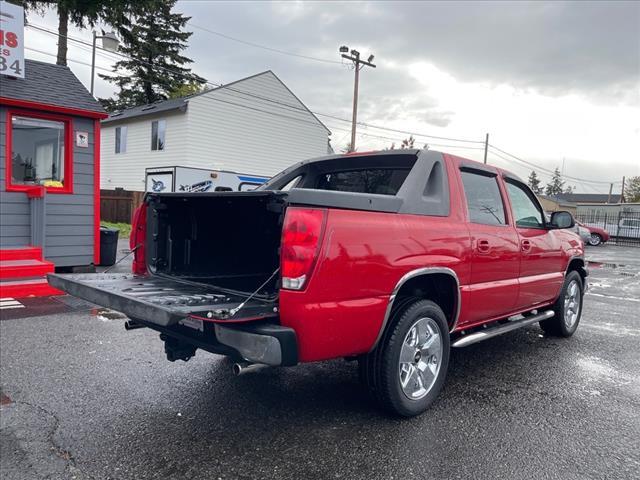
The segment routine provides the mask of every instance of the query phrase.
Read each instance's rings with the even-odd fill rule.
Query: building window
[[[72,192],[72,174],[71,170],[72,162],[72,130],[71,119],[54,115],[35,113],[9,113],[8,123],[10,127],[7,142],[7,150],[10,154],[7,159],[7,191],[25,191],[37,186],[45,186],[48,191],[64,193]]]
[[[115,153],[126,153],[127,145],[127,126],[119,126],[121,127],[116,127],[115,132]]]
[[[152,135],[151,150],[164,150],[165,148],[166,120],[157,120],[152,122]]]

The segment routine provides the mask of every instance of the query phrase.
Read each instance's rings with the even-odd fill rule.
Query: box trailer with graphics
[[[145,191],[150,192],[208,192],[229,190],[234,191],[250,191],[265,183],[270,177],[244,174],[233,172],[212,170],[179,166],[171,167],[145,168]]]

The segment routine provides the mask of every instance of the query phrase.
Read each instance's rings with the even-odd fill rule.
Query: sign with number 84
[[[24,78],[25,74],[24,69],[24,15],[23,8],[13,4],[0,0],[0,74],[16,77]]]

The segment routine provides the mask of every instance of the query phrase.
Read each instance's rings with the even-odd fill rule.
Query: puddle
[[[621,264],[605,262],[589,261],[587,261],[587,267],[596,268],[616,269],[619,268],[625,268],[628,266],[625,264]]]

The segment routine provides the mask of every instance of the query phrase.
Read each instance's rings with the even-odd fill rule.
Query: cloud
[[[628,93],[637,88],[640,71],[640,2],[454,2],[296,3],[219,4],[213,9],[210,4],[185,3],[187,10],[197,12],[196,18],[200,24],[208,17],[219,28],[242,25],[242,35],[265,40],[279,48],[305,52],[314,51],[319,56],[338,59],[336,49],[342,43],[376,53],[377,58],[392,60],[399,65],[419,61],[431,62],[464,82],[485,82],[495,85],[506,83],[519,88],[536,90],[546,94],[559,95],[576,92],[586,95],[608,96],[624,102],[635,99]],[[235,49],[236,45],[224,44],[226,48]]]
[[[187,56],[194,59],[193,70],[213,82],[226,83],[269,69],[274,71],[310,109],[350,120],[353,94],[353,70],[350,64],[319,62],[280,54],[229,40],[203,30],[209,29],[272,48],[339,62],[338,46],[343,45],[358,49],[365,56],[376,54],[377,69],[366,68],[361,71],[359,114],[360,121],[400,130],[481,141],[487,131],[497,146],[551,169],[565,161],[567,174],[606,181],[640,173],[640,2],[225,2],[180,1],[175,9],[193,17],[187,28],[192,31]],[[409,135],[359,126],[358,147],[365,149],[382,148]],[[349,140],[350,123],[319,116],[333,132],[332,143],[337,150]],[[33,47],[55,51],[51,38],[28,31],[27,43]],[[490,161],[526,177],[529,169],[490,155]],[[481,160],[482,150],[465,149],[453,152]],[[70,45],[70,55],[87,62],[86,52]],[[88,68],[72,63],[75,72],[87,83]],[[114,88],[97,81],[97,94],[105,96]],[[90,32],[71,29],[74,34],[90,41]],[[43,23],[57,29],[57,20],[51,16]],[[99,65],[109,67],[108,61],[99,58]],[[430,140],[418,136],[417,145]]]

